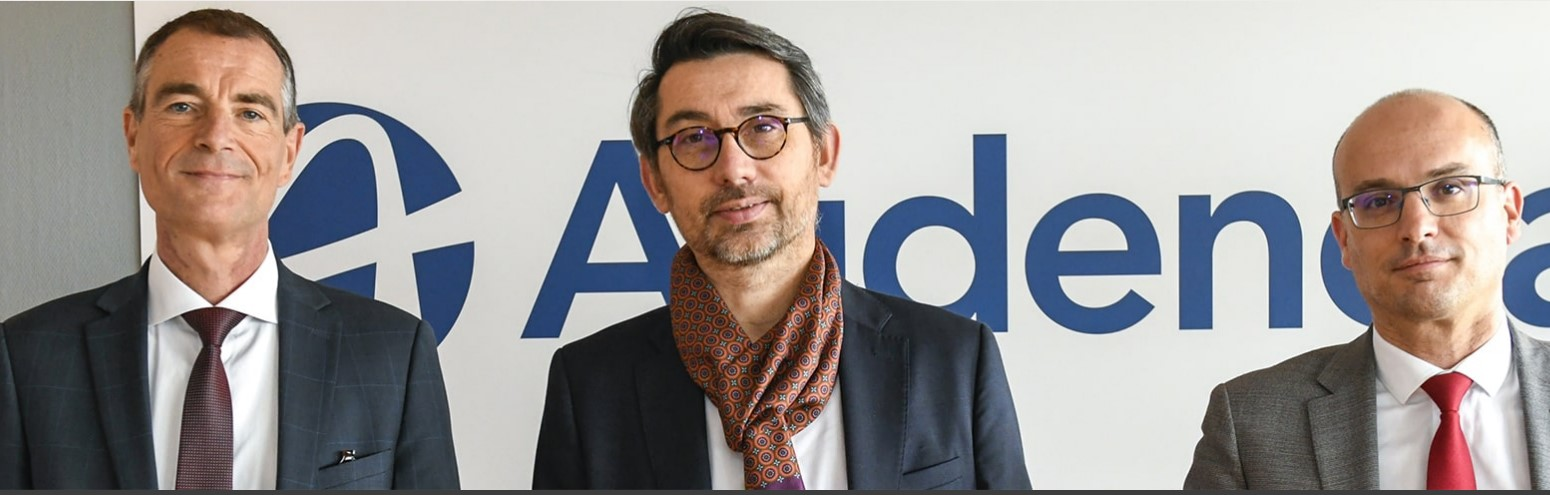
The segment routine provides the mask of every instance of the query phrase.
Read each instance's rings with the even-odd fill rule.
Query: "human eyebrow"
[[[664,128],[672,129],[686,122],[711,122],[712,118],[708,113],[696,110],[681,110],[670,115],[663,124]],[[786,112],[785,108],[778,104],[770,102],[760,102],[739,108],[739,112],[742,117],[776,113],[782,114]]]
[[[201,96],[203,92],[197,85],[190,83],[167,83],[158,88],[153,101],[159,102],[170,96],[177,95]]]
[[[674,113],[664,122],[663,127],[671,129],[684,122],[691,121],[707,122],[711,119],[707,113],[695,110],[681,110]]]
[[[1351,190],[1358,194],[1372,190],[1387,189],[1400,189],[1402,186],[1391,180],[1383,178],[1365,180],[1357,184]]]
[[[1462,163],[1455,162],[1451,162],[1429,172],[1427,177],[1435,178],[1458,175],[1469,170],[1468,166]]]
[[[1408,186],[1401,185],[1391,180],[1383,178],[1371,179],[1358,183],[1353,190],[1358,194],[1364,192],[1375,190],[1390,189],[1402,189]],[[1469,171],[1470,167],[1465,164],[1457,162],[1451,162],[1432,170],[1427,173],[1428,180],[1457,175]]]
[[[742,107],[740,110],[742,116],[747,117],[763,114],[778,113],[784,113],[784,107],[775,103],[767,102],[761,102],[755,104]]]
[[[267,95],[260,93],[240,93],[234,96],[236,101],[240,103],[260,105],[269,111],[270,115],[279,115],[278,106],[274,100]]]

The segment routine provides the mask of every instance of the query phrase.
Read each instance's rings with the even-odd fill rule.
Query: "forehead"
[[[1360,188],[1409,186],[1438,175],[1463,174],[1491,175],[1496,165],[1495,147],[1488,131],[1479,117],[1455,100],[1431,100],[1393,102],[1386,106],[1372,108],[1357,119],[1347,131],[1336,152],[1334,163],[1334,173],[1339,194],[1349,194]]]
[[[776,60],[757,54],[728,54],[705,59],[680,62],[674,65],[664,74],[659,88],[660,108],[658,126],[677,121],[691,121],[724,125],[734,125],[743,118],[760,113],[777,113],[783,116],[794,116],[801,108],[785,66]]]
[[[147,68],[147,79],[154,85],[157,81],[204,83],[200,78],[215,77],[228,84],[246,78],[251,83],[260,83],[274,91],[278,91],[284,75],[278,56],[268,44],[256,37],[241,38],[216,35],[189,29],[183,29],[168,37],[162,46],[158,48]]]

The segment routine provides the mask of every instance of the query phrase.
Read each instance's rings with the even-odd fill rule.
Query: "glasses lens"
[[[1358,227],[1374,227],[1386,225],[1392,223],[1398,219],[1403,198],[1401,192],[1397,190],[1380,190],[1360,194],[1353,197],[1349,200],[1349,207],[1354,221]]]
[[[756,116],[745,121],[738,129],[738,137],[739,143],[750,157],[757,159],[766,159],[774,156],[780,152],[785,142],[786,136],[785,124],[779,119],[767,116]]]
[[[671,147],[672,155],[685,167],[691,169],[698,169],[705,168],[716,160],[720,147],[719,138],[715,133],[704,127],[692,127],[678,132],[674,137]]]
[[[1441,216],[1458,214],[1466,212],[1474,208],[1478,199],[1478,180],[1474,177],[1447,177],[1428,183],[1421,188],[1421,192],[1433,214]]]

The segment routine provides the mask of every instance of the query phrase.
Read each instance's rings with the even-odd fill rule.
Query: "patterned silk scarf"
[[[804,489],[793,443],[794,435],[816,420],[823,411],[837,380],[842,328],[841,285],[837,264],[828,249],[819,240],[796,297],[784,318],[757,341],[748,339],[687,246],[680,250],[672,264],[670,306],[673,333],[680,356],[693,380],[705,391],[720,413],[727,446],[742,454],[745,489]]]

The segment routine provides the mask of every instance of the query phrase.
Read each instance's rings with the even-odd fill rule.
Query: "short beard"
[[[740,267],[746,267],[756,265],[767,260],[791,244],[796,238],[797,234],[787,220],[783,218],[775,223],[771,235],[752,246],[740,249],[730,243],[723,242],[714,244],[709,251],[712,258],[722,264]],[[733,234],[745,232],[755,227],[740,227]]]
[[[703,202],[701,210],[706,219],[702,226],[700,252],[705,252],[718,263],[738,267],[746,267],[756,265],[769,259],[793,243],[805,229],[801,222],[805,219],[794,218],[785,211],[785,198],[777,190],[766,188],[724,188]],[[769,233],[747,243],[737,242],[729,238],[742,235],[760,235],[754,232],[762,226],[751,224],[740,225],[723,234],[721,239],[714,238],[710,218],[715,207],[726,202],[751,196],[765,198],[777,217],[769,228]]]

